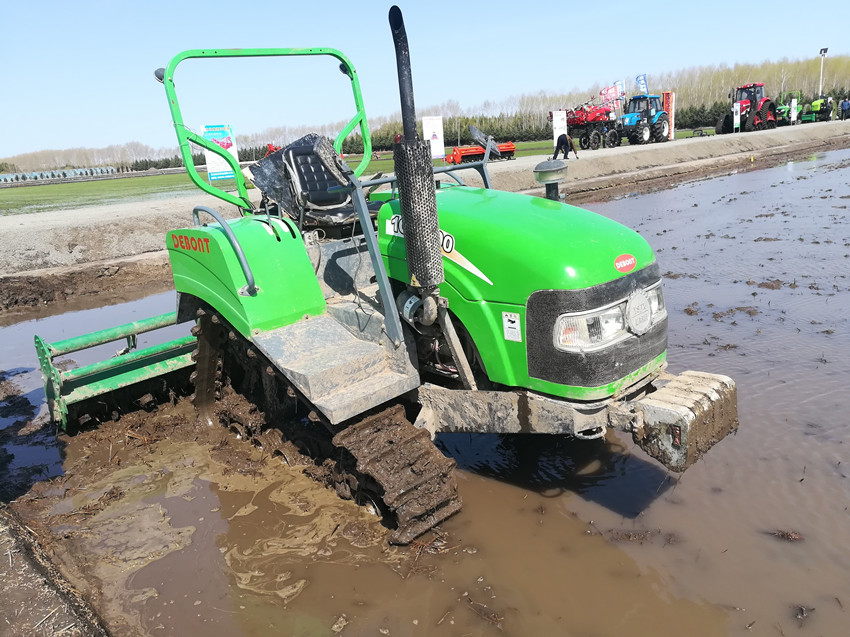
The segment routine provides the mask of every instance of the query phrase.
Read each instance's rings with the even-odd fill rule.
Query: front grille
[[[560,384],[582,387],[597,387],[619,380],[643,366],[664,352],[667,347],[667,318],[662,320],[641,336],[633,335],[607,348],[592,352],[565,352],[554,348],[553,331],[557,318],[563,314],[592,310],[626,298],[637,289],[644,289],[660,280],[660,271],[657,263],[618,279],[596,286],[579,290],[540,290],[529,295],[526,311],[526,334],[529,377]]]

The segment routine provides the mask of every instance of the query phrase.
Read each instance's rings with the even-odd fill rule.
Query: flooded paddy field
[[[617,433],[592,443],[545,437],[442,434],[437,443],[458,462],[463,511],[410,547],[388,547],[385,528],[366,509],[340,499],[302,474],[296,454],[282,462],[220,430],[198,428],[184,399],[151,413],[138,412],[94,430],[56,438],[44,419],[43,394],[31,337],[36,333],[51,341],[173,309],[173,293],[161,294],[135,302],[1,327],[0,431],[4,500],[40,536],[48,554],[94,606],[115,635],[301,635],[844,635],[850,622],[850,435],[846,391],[850,374],[850,151],[836,151],[775,168],[685,184],[666,191],[584,206],[639,230],[654,246],[663,273],[670,328],[668,361],[672,372],[694,369],[730,375],[738,382],[740,429],[680,477],[668,473]]]

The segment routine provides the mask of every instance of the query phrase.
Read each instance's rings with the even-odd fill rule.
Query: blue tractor
[[[664,142],[669,140],[670,126],[668,113],[663,110],[661,97],[657,95],[644,94],[631,97],[624,108],[624,114],[619,117],[617,126],[622,136],[628,137],[630,144],[645,144],[651,141]]]

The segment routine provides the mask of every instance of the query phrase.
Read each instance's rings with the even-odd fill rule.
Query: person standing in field
[[[844,121],[850,119],[850,100],[847,95],[841,102],[841,120]]]
[[[568,134],[565,133],[558,136],[554,154],[552,158],[553,160],[557,159],[560,151],[563,151],[564,160],[568,158],[569,151],[572,150],[575,155],[575,159],[579,158],[572,139]]]

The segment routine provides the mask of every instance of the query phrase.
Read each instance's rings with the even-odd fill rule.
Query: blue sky
[[[389,115],[399,109],[393,49],[387,19],[390,2],[287,1],[207,2],[95,2],[87,0],[0,1],[2,76],[0,158],[37,150],[104,146],[136,141],[158,148],[176,145],[162,86],[153,80],[153,71],[183,49],[204,48],[330,46],[341,50],[353,61],[361,79],[367,116]],[[410,2],[401,2],[410,41],[416,104],[421,108],[455,99],[463,109],[529,92],[566,92],[647,72],[652,88],[652,74],[694,66],[815,58],[825,45],[831,54],[850,54],[850,3],[841,0],[802,9],[799,0],[756,3],[722,1],[666,3],[673,14],[665,18],[657,8],[665,3],[540,1]],[[241,65],[187,62],[178,69],[178,90],[187,124],[232,123],[238,139],[237,123],[255,133],[275,126],[325,123],[350,114],[348,88],[329,63],[312,62],[300,70],[289,60],[277,64]],[[752,23],[743,17],[749,5],[756,7]]]

